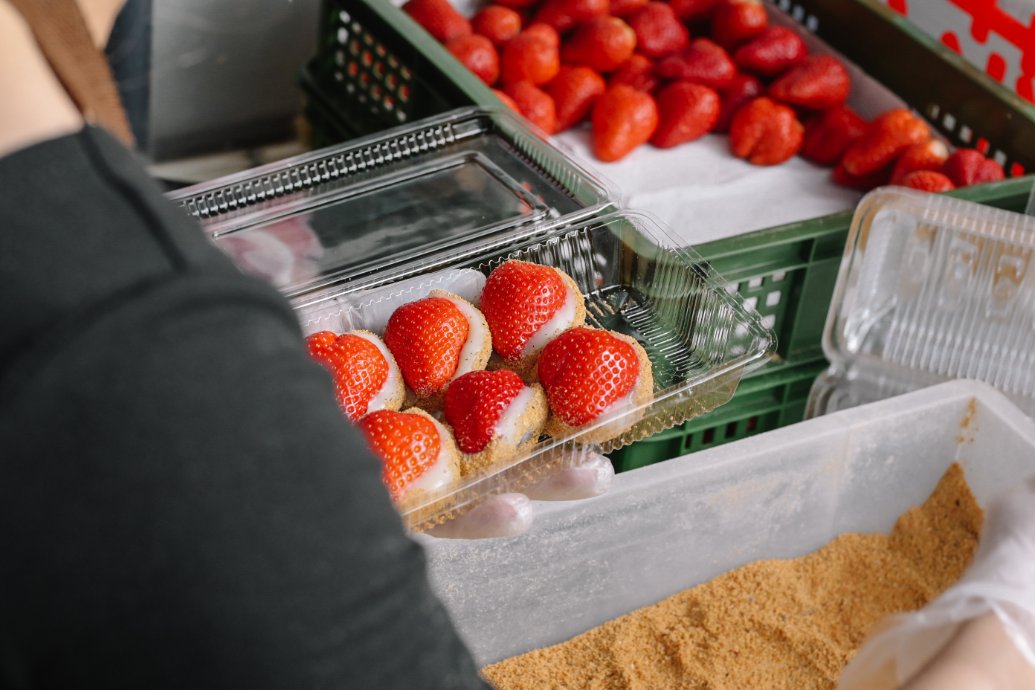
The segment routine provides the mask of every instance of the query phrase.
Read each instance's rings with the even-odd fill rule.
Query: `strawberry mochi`
[[[450,489],[460,477],[460,456],[452,436],[444,426],[424,411],[417,408],[411,408],[404,411],[381,410],[367,415],[358,421],[358,425],[374,454],[380,459],[382,466],[382,479],[394,502],[398,504],[419,499],[420,494],[431,494]]]
[[[339,335],[329,331],[323,331],[312,334],[306,338],[307,348],[311,357],[328,369],[335,384],[335,396],[342,410],[350,420],[355,421],[371,412],[384,409],[399,410],[404,400],[404,388],[402,375],[394,358],[381,339],[369,331],[358,330]]]
[[[417,405],[434,411],[441,405],[443,392],[451,381],[467,372],[484,368],[491,354],[491,338],[489,328],[481,312],[461,297],[441,290],[432,290],[428,297],[402,305],[392,313],[384,332],[384,342],[396,359],[407,387],[413,392]]]
[[[566,331],[554,339],[545,347],[537,363],[538,379],[545,391],[551,413],[545,428],[545,432],[555,437],[575,435],[583,442],[604,442],[619,436],[631,427],[641,415],[629,414],[579,435],[579,431],[614,413],[645,404],[653,398],[652,366],[645,350],[635,339],[615,332],[581,326]]]
[[[583,297],[574,280],[564,272],[552,267],[518,260],[509,260],[494,269],[487,279],[479,304],[491,333],[493,349],[507,367],[519,373],[524,380],[530,381],[534,378],[536,361],[545,346],[555,337],[566,330],[584,323],[586,314]]]
[[[506,460],[531,447],[538,441],[546,422],[548,411],[545,395],[540,384],[526,385],[519,375],[509,370],[473,371],[459,377],[449,385],[444,398],[444,418],[453,431],[459,450],[464,454],[461,464],[461,472],[464,476],[488,466]]]

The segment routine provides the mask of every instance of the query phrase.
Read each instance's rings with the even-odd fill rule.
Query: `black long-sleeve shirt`
[[[426,581],[423,553],[405,534],[380,481],[379,465],[337,409],[328,375],[307,357],[294,315],[272,288],[240,274],[153,185],[131,155],[100,130],[88,128],[81,133],[34,146],[0,159],[0,688],[214,688],[247,690],[322,688],[483,688],[471,660]]]

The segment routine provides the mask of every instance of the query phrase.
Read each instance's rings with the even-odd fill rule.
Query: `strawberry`
[[[687,23],[710,19],[717,5],[718,0],[669,0],[669,4],[672,8],[680,20]]]
[[[306,340],[310,355],[328,369],[335,383],[336,395],[339,405],[349,419],[354,421],[366,414],[371,400],[382,390],[389,376],[389,363],[378,347],[372,342],[358,335],[346,334],[339,336],[326,330],[309,336]]]
[[[578,26],[562,48],[561,57],[566,64],[583,65],[599,72],[613,71],[627,61],[633,54],[637,38],[630,26],[620,19],[613,17],[603,17],[590,20]]]
[[[556,107],[551,96],[527,80],[508,85],[504,91],[515,103],[520,113],[530,122],[547,134],[553,133],[556,129]]]
[[[711,35],[714,40],[725,48],[730,49],[760,34],[768,25],[768,15],[760,0],[720,0],[713,13],[711,28]]]
[[[804,59],[807,54],[805,43],[797,33],[785,27],[775,26],[768,28],[739,47],[732,56],[737,66],[744,70],[766,78],[772,78],[777,76]]]
[[[549,40],[537,34],[531,34],[526,30],[511,40],[504,46],[501,62],[501,76],[503,84],[511,84],[521,81],[528,81],[536,85],[543,84],[555,77],[559,70],[560,64],[558,46],[550,44]]]
[[[482,292],[480,307],[487,321],[492,337],[494,350],[506,361],[514,362],[520,359],[526,346],[538,330],[553,318],[564,305],[567,295],[567,286],[558,271],[547,266],[522,261],[512,260],[502,264],[493,271],[488,278]]]
[[[845,187],[855,189],[862,191],[869,191],[877,187],[883,186],[889,182],[889,169],[884,167],[860,176],[853,175],[846,170],[844,166],[844,160],[835,167],[833,174],[833,180],[838,184]]]
[[[883,113],[871,123],[864,134],[845,152],[842,162],[846,172],[855,177],[865,177],[888,166],[912,145],[926,141],[931,137],[928,126],[919,118],[906,109],[898,108]]]
[[[733,155],[743,158],[756,165],[771,165],[781,163],[793,156],[800,148],[803,138],[803,127],[798,121],[793,110],[766,97],[760,97],[742,107],[733,118],[730,129],[730,145]]]
[[[960,187],[989,182],[1002,180],[1005,176],[1004,170],[999,164],[985,156],[975,149],[959,149],[947,158],[941,170],[956,185]]]
[[[710,39],[694,39],[685,50],[678,54],[667,57],[657,63],[655,71],[662,80],[685,80],[704,85],[717,90],[722,90],[730,86],[737,73],[736,67],[725,50]]]
[[[931,139],[927,141],[915,144],[904,151],[898,158],[891,175],[891,184],[902,184],[905,177],[912,172],[921,170],[936,171],[942,171],[942,167],[949,155],[948,148],[941,140]]]
[[[447,384],[458,368],[461,349],[466,343],[469,331],[469,323],[458,307],[450,300],[440,297],[429,297],[400,306],[390,317],[384,333],[384,342],[397,361],[405,382],[420,398],[428,397],[439,391]]]
[[[632,392],[640,372],[639,359],[633,346],[606,331],[583,327],[576,327],[562,333],[545,347],[537,366],[539,382],[543,385],[551,411],[566,424],[576,427],[590,423],[612,404]]]
[[[539,4],[540,0],[495,0],[496,3],[505,7],[517,10],[530,10]]]
[[[723,133],[728,132],[730,124],[734,115],[742,106],[763,94],[764,89],[760,81],[754,76],[739,73],[721,94],[722,102],[719,117],[712,131]]]
[[[653,1],[648,3],[630,18],[629,24],[635,32],[637,50],[648,58],[657,59],[683,50],[689,42],[689,33],[679,20],[670,6],[662,2]]]
[[[546,86],[546,91],[554,101],[556,116],[555,132],[559,132],[574,126],[583,121],[589,113],[595,101],[606,89],[606,82],[598,73],[587,67],[564,67],[558,75]]]
[[[611,16],[620,17],[625,17],[639,10],[647,4],[649,0],[610,0],[609,5],[609,11]]]
[[[490,86],[496,82],[500,74],[499,56],[492,42],[484,36],[474,34],[456,38],[450,41],[446,45],[447,50],[452,54],[484,83]]]
[[[447,43],[452,39],[472,34],[472,28],[470,22],[455,9],[448,0],[410,0],[401,7],[407,14],[437,40],[442,43]]]
[[[488,38],[498,49],[521,31],[522,23],[521,15],[513,9],[498,5],[490,5],[477,12],[471,20],[472,29],[474,33]]]
[[[359,420],[358,425],[375,455],[381,460],[383,482],[394,500],[398,500],[410,485],[434,466],[439,460],[443,444],[439,429],[430,417],[416,413],[382,410],[371,413]]]
[[[444,413],[446,421],[452,428],[459,448],[462,452],[472,454],[484,450],[494,436],[496,426],[506,409],[526,386],[520,376],[512,371],[507,370],[487,371],[483,370],[470,372],[459,377],[449,385],[444,400]]]
[[[900,182],[903,186],[924,191],[933,192],[943,192],[950,191],[956,188],[952,181],[945,175],[939,172],[928,170],[916,170],[905,175]]]
[[[573,28],[578,24],[600,16],[606,16],[609,11],[609,0],[546,0],[534,16],[533,21],[548,24],[559,32],[564,33]]]
[[[636,54],[611,74],[607,85],[611,87],[621,84],[630,86],[638,90],[650,93],[656,89],[658,81],[654,74],[654,63],[644,56]]]
[[[530,23],[521,33],[528,36],[537,36],[542,39],[547,41],[552,47],[559,50],[560,42],[560,36],[556,29],[549,25],[544,23]]]
[[[813,110],[825,110],[841,104],[847,99],[851,88],[850,78],[843,64],[835,58],[828,55],[814,55],[806,58],[788,71],[769,87],[769,96],[783,102]]]
[[[827,166],[835,166],[849,147],[863,135],[869,124],[847,105],[840,105],[830,109],[808,120],[805,125],[804,139],[800,153],[802,157],[817,164]]]
[[[622,158],[638,146],[649,140],[658,124],[658,112],[655,102],[650,95],[626,85],[618,85],[608,89],[598,100],[592,113],[593,147],[594,153],[599,160],[606,162],[613,162]]]
[[[668,148],[699,138],[712,129],[718,118],[720,111],[720,99],[717,93],[708,87],[688,82],[675,82],[662,89],[656,98],[659,115],[659,124],[650,141],[655,147]]]
[[[521,114],[520,109],[515,101],[507,94],[497,89],[492,89],[492,91],[501,102],[515,113]]]

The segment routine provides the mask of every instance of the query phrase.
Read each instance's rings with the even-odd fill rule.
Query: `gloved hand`
[[[545,477],[538,483],[526,488],[524,493],[508,493],[491,496],[474,508],[455,519],[437,526],[426,533],[441,538],[460,538],[469,539],[517,536],[528,530],[532,522],[534,513],[532,500],[572,500],[588,498],[605,493],[612,483],[614,472],[611,462],[604,456],[592,452],[580,465],[559,470]]]
[[[1000,499],[990,509],[974,560],[960,581],[920,611],[891,617],[863,646],[841,676],[840,690],[879,690],[903,687],[914,690],[939,687],[966,688],[1035,688],[1035,476]]]

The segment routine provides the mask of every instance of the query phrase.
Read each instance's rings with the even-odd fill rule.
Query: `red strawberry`
[[[764,89],[760,81],[754,76],[743,74],[738,74],[727,88],[721,92],[722,101],[720,114],[713,131],[723,133],[728,132],[730,124],[734,115],[742,106],[763,94]]]
[[[516,10],[530,10],[539,4],[540,0],[495,0],[496,3]]]
[[[336,395],[339,405],[349,419],[355,421],[367,413],[369,403],[383,388],[389,376],[389,364],[379,348],[372,342],[358,335],[346,334],[340,336],[324,331],[308,336],[307,343],[310,355],[329,370],[335,383]]]
[[[948,148],[941,140],[931,139],[925,142],[915,144],[904,151],[899,157],[894,167],[891,177],[891,184],[902,184],[905,177],[912,172],[921,170],[936,171],[941,171],[944,164],[949,155]]]
[[[508,407],[526,386],[518,374],[508,370],[487,371],[482,370],[467,373],[453,381],[447,390],[444,401],[444,413],[446,421],[452,428],[459,448],[463,453],[477,453],[485,449],[494,436],[494,428]]]
[[[919,118],[906,109],[898,108],[884,113],[874,120],[860,139],[845,152],[842,162],[846,172],[855,177],[865,177],[888,166],[912,145],[926,141],[931,137],[928,126]]]
[[[850,173],[845,169],[843,159],[842,162],[836,166],[833,172],[833,180],[838,184],[845,187],[855,189],[862,191],[869,191],[875,188],[887,184],[889,180],[889,170],[887,167],[878,169],[865,175],[857,176]]]
[[[522,20],[520,13],[510,8],[497,5],[491,5],[479,11],[471,20],[472,29],[474,33],[488,38],[496,47],[500,47],[521,32]]]
[[[717,6],[718,0],[669,0],[669,4],[675,12],[678,18],[684,22],[692,22],[709,19]]]
[[[546,0],[534,16],[533,21],[545,23],[555,28],[558,32],[563,33],[573,28],[578,24],[596,17],[608,15],[609,9],[609,0]]]
[[[629,24],[635,32],[636,40],[636,49],[645,56],[655,59],[684,50],[689,41],[689,33],[679,20],[670,6],[662,2],[650,2],[630,18]]]
[[[514,362],[520,359],[527,344],[543,325],[550,321],[564,305],[567,295],[567,286],[558,271],[543,265],[514,260],[502,264],[493,271],[488,278],[482,292],[480,307],[487,321],[492,337],[494,350],[506,361]]]
[[[551,411],[566,424],[577,427],[590,423],[608,407],[631,392],[635,386],[640,369],[638,355],[633,346],[606,331],[583,327],[576,327],[561,334],[546,346],[538,362],[538,377],[544,388]]]
[[[480,35],[468,35],[451,40],[446,46],[447,50],[452,54],[484,83],[491,86],[498,79],[500,70],[499,57],[495,48],[489,39]]]
[[[552,99],[547,93],[528,81],[523,81],[508,85],[505,91],[517,106],[519,112],[530,122],[547,134],[553,133],[556,129],[556,106]]]
[[[738,48],[733,55],[734,62],[742,69],[767,78],[775,77],[804,59],[807,54],[805,43],[797,33],[785,27],[775,26],[768,28]]]
[[[928,170],[916,170],[905,175],[900,183],[907,187],[924,191],[933,192],[943,192],[952,190],[956,188],[952,181],[946,176],[939,172]]]
[[[576,125],[583,121],[589,113],[595,101],[606,89],[606,82],[598,73],[587,67],[564,67],[555,79],[547,85],[546,90],[554,101],[556,114],[555,132],[559,132]]]
[[[559,70],[560,64],[558,47],[550,44],[548,40],[536,34],[530,34],[527,30],[511,40],[504,46],[501,62],[501,76],[503,84],[511,84],[522,81],[528,81],[536,85],[543,84],[555,77]]]
[[[712,19],[711,30],[711,35],[717,43],[728,49],[732,49],[739,44],[760,34],[768,25],[768,16],[765,9],[760,0],[721,0],[715,9]]]
[[[667,57],[657,63],[655,71],[660,78],[666,80],[686,80],[719,90],[729,87],[737,73],[736,67],[725,50],[715,43],[707,39],[695,39],[680,54]]]
[[[382,478],[393,499],[398,500],[410,485],[434,466],[439,460],[443,444],[439,429],[430,417],[416,413],[383,410],[370,413],[357,423],[373,452],[382,461]]]
[[[827,55],[814,55],[806,58],[796,66],[792,68],[771,85],[768,93],[771,97],[786,103],[814,110],[823,110],[842,104],[847,98],[851,88],[850,78],[843,64],[835,58]]]
[[[817,164],[827,166],[835,166],[849,147],[862,136],[869,124],[847,105],[841,105],[830,109],[808,120],[805,124],[804,139],[800,153],[802,157]]]
[[[467,340],[470,326],[465,316],[453,302],[441,297],[428,297],[400,306],[391,316],[384,333],[384,342],[395,358],[407,385],[421,398],[428,397],[439,391],[447,384],[458,368],[460,353]]]
[[[718,118],[720,110],[720,100],[718,94],[708,87],[688,82],[675,82],[662,89],[656,98],[659,115],[659,123],[651,140],[652,145],[662,148],[669,148],[698,138],[711,130]]]
[[[986,157],[975,149],[959,149],[947,158],[941,171],[950,178],[954,184],[961,187],[988,182],[998,181],[1004,179],[1005,175],[1003,168],[993,160]]]
[[[549,25],[544,23],[530,23],[521,33],[528,36],[537,36],[542,39],[547,41],[550,45],[559,50],[560,42],[560,36],[556,29]]]
[[[612,17],[603,17],[590,20],[578,26],[562,48],[561,55],[564,63],[587,66],[599,72],[609,72],[619,67],[631,57],[636,44],[636,35],[627,23],[620,19]]]
[[[649,0],[610,0],[609,5],[609,10],[611,15],[617,17],[625,17],[639,10],[646,5]]]
[[[803,127],[798,121],[793,110],[766,97],[760,97],[741,108],[734,117],[730,129],[730,145],[733,155],[743,158],[756,165],[771,165],[781,163],[793,156],[800,148],[803,138]]]
[[[453,39],[472,34],[472,28],[470,22],[455,9],[448,0],[409,0],[402,8],[410,17],[424,28],[430,34],[441,43],[446,43]]]
[[[502,103],[516,113],[521,114],[520,109],[515,101],[508,95],[502,91],[493,88],[492,91]]]
[[[622,158],[638,146],[649,140],[658,124],[658,111],[653,98],[648,94],[625,85],[618,85],[608,89],[598,100],[592,114],[593,144],[594,153],[599,160],[606,162],[613,162]]]
[[[621,84],[627,85],[644,92],[651,92],[658,86],[658,81],[654,74],[654,63],[643,55],[633,55],[628,61],[611,74],[607,85],[611,87]]]

